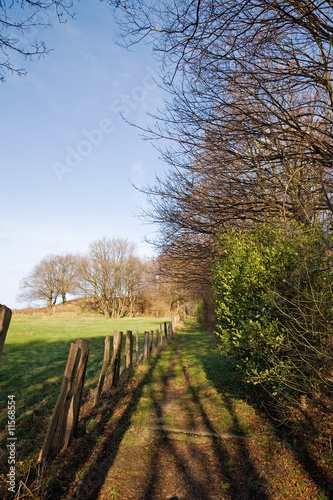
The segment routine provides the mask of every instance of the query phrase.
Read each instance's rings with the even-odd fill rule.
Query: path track
[[[251,469],[245,466],[248,475],[244,477],[244,467],[237,491],[233,488],[231,479],[225,465],[226,457],[220,442],[227,439],[230,446],[233,441],[239,441],[243,437],[231,434],[218,435],[209,422],[200,402],[192,388],[186,366],[182,365],[182,374],[177,376],[175,372],[179,369],[185,334],[180,339],[163,381],[164,385],[162,396],[156,399],[151,395],[154,411],[153,420],[133,425],[128,430],[124,446],[120,450],[107,476],[99,495],[99,500],[109,500],[113,498],[128,500],[168,499],[173,500],[210,500],[237,498],[267,498],[260,491],[260,485],[256,485],[255,497],[251,494],[253,489]]]

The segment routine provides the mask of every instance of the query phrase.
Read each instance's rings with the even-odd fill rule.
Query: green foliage
[[[249,382],[264,383],[274,395],[293,393],[297,391],[308,392],[320,384],[325,385],[322,375],[324,339],[330,336],[329,324],[331,324],[333,299],[332,288],[332,274],[328,266],[329,256],[318,228],[312,229],[292,223],[286,224],[280,223],[261,226],[249,231],[230,230],[223,234],[218,241],[219,247],[223,250],[225,257],[217,262],[214,270],[214,287],[216,295],[216,316],[221,344],[225,352],[233,357]]]

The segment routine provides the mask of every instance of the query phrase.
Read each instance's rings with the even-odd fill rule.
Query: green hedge
[[[218,239],[218,246],[223,256],[216,262],[213,277],[216,300],[215,308],[218,327],[217,331],[224,351],[235,360],[248,382],[261,383],[274,395],[293,395],[297,392],[303,393],[328,387],[325,366],[327,340],[331,335],[333,301],[332,288],[332,273],[330,263],[330,253],[325,245],[322,230],[279,221],[274,224],[267,224],[248,231],[229,230]]]

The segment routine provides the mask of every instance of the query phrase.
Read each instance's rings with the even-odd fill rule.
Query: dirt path
[[[242,472],[236,492],[231,480],[225,454],[220,444],[221,439],[230,443],[241,441],[241,436],[230,434],[219,436],[209,422],[197,397],[191,386],[191,382],[185,366],[183,366],[181,375],[176,375],[176,370],[179,369],[185,335],[183,335],[173,356],[163,381],[164,387],[158,399],[150,395],[154,408],[153,418],[141,423],[135,423],[128,430],[113,465],[108,472],[105,482],[98,496],[99,500],[119,499],[124,500],[153,499],[192,500],[242,498],[266,498],[260,490],[260,485],[256,484],[253,492],[251,468],[245,466],[247,476]]]

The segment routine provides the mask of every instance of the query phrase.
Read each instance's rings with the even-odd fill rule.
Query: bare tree
[[[60,255],[54,256],[53,260],[53,264],[55,267],[55,272],[57,285],[57,289],[58,295],[62,297],[62,302],[65,303],[67,294],[76,294],[78,287],[78,259],[76,255],[70,254],[66,254],[64,255]]]
[[[145,313],[157,317],[173,315],[184,318],[186,312],[193,312],[198,294],[198,289],[195,288],[198,280],[193,276],[191,281],[191,274],[193,270],[196,274],[197,270],[194,265],[187,268],[188,274],[186,274],[183,257],[182,255],[177,255],[177,249],[175,248],[172,254],[166,251],[154,259],[149,260],[145,264],[144,280],[142,290],[142,294],[144,309]]]
[[[135,294],[135,287],[140,284],[140,277],[137,275],[136,271],[139,271],[139,267],[135,265],[139,263],[138,259],[135,259],[134,253],[135,245],[129,242],[125,239],[118,238],[113,240],[113,250],[112,254],[113,266],[111,277],[114,284],[114,288],[115,292],[112,298],[112,315],[115,316],[120,317],[124,314],[126,305],[130,297],[131,290]],[[138,283],[136,278],[139,278]]]
[[[281,0],[270,2],[263,0],[217,2],[212,0],[182,1],[163,0],[159,2],[135,0],[110,2],[121,10],[120,25],[125,45],[130,45],[144,39],[152,44],[156,54],[160,56],[162,81],[169,91],[170,99],[164,111],[157,114],[155,127],[145,131],[148,138],[169,140],[169,146],[160,150],[169,167],[166,175],[157,178],[155,185],[146,188],[151,208],[144,215],[161,225],[161,236],[158,245],[172,255],[176,247],[186,266],[196,253],[197,261],[212,253],[214,237],[229,226],[246,227],[279,215],[311,224],[318,221],[330,228],[332,223],[333,93],[332,89],[333,65],[332,55],[333,7],[331,1]]]
[[[25,75],[25,70],[12,62],[17,54],[24,59],[39,58],[49,53],[49,50],[43,41],[38,41],[36,35],[39,30],[51,26],[51,17],[55,17],[61,22],[66,22],[68,16],[73,17],[72,9],[73,5],[73,0],[54,0],[44,1],[22,0],[12,0],[9,2],[0,2],[0,54],[2,57],[0,60],[0,81],[5,82],[5,75],[9,72],[15,73],[19,75]]]
[[[99,302],[101,310],[106,316],[119,317],[125,314],[128,305],[131,314],[133,304],[136,299],[141,283],[142,268],[143,264],[134,254],[134,244],[129,242],[126,239],[118,238],[109,239],[104,237],[90,244],[90,250],[87,256],[81,259],[80,286],[87,296],[92,296]]]
[[[105,237],[92,243],[91,242],[89,254],[81,259],[80,266],[81,266],[80,273],[81,288],[84,287],[85,295],[92,296],[99,301],[101,309],[106,316],[109,316],[110,312],[109,305],[109,299],[113,292],[113,285],[110,278],[112,267],[111,252],[112,242]]]
[[[131,318],[133,314],[133,307],[139,296],[142,291],[143,285],[143,281],[144,273],[147,262],[140,259],[134,255],[130,255],[126,261],[125,265],[124,265],[122,274],[123,276],[123,308],[119,310],[118,315],[120,316],[124,311],[124,307],[128,308],[128,313]]]
[[[65,303],[67,293],[75,293],[77,286],[77,279],[76,256],[69,254],[65,255],[50,255],[46,257],[38,264],[34,268],[30,274],[23,279],[20,285],[21,292],[17,300],[36,301],[43,301],[49,306],[55,305],[60,295]]]

